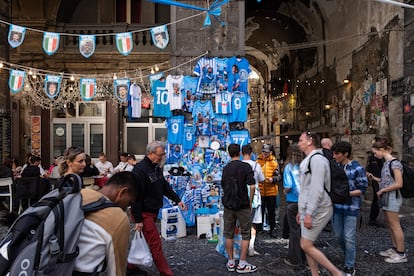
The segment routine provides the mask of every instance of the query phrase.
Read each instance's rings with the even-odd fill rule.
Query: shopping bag
[[[144,237],[141,231],[135,231],[134,237],[131,242],[131,245],[128,256],[128,263],[134,264],[146,267],[151,267],[152,265],[153,259],[151,253]]]

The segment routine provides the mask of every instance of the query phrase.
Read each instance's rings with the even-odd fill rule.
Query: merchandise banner
[[[155,27],[151,29],[151,34],[154,45],[159,48],[162,49],[166,48],[169,42],[169,38],[168,31],[166,25],[161,26]]]
[[[114,80],[114,85],[113,83],[114,89],[114,95],[119,101],[123,102],[127,101],[129,88],[130,86],[130,80],[128,79],[122,78],[124,79],[118,79]]]
[[[132,36],[131,32],[126,32],[122,33],[116,34],[116,45],[118,50],[121,54],[125,56],[129,55],[133,48],[133,45]]]
[[[96,79],[90,78],[81,78],[80,81],[80,96],[85,100],[90,100],[95,96],[96,88]]]
[[[56,98],[59,94],[60,90],[60,86],[62,77],[58,76],[50,75],[46,75],[46,77],[44,83],[44,89],[47,96],[51,99],[52,99]]]
[[[43,49],[46,54],[51,55],[52,55],[58,50],[59,46],[60,38],[60,34],[51,32],[44,32],[43,41]]]
[[[25,71],[13,70],[10,71],[9,82],[9,86],[10,90],[14,93],[17,93],[21,91],[24,85]]]
[[[94,35],[80,35],[79,38],[79,50],[82,55],[86,58],[88,58],[93,55],[93,54],[95,50],[95,41],[96,39]]]
[[[24,40],[26,29],[27,28],[23,27],[11,24],[9,28],[8,40],[9,44],[12,48],[16,48],[22,44]]]

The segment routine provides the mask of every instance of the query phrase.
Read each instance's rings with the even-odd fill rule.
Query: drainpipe
[[[321,11],[318,4],[315,2],[313,2],[313,6],[315,10],[318,14],[320,18],[321,22],[322,34],[322,41],[325,41],[326,37],[325,28],[325,21]],[[323,108],[321,107],[324,107],[326,103],[326,97],[327,95],[326,90],[324,84],[322,87],[322,94],[320,98],[324,101],[321,105],[319,111],[320,109],[320,119],[322,119],[323,113]],[[322,75],[322,79],[325,79],[326,63],[326,46],[323,42],[322,48],[323,46],[323,64]]]

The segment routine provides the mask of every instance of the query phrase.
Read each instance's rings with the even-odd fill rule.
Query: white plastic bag
[[[128,256],[128,263],[134,264],[146,267],[151,267],[152,265],[153,259],[151,253],[144,237],[141,231],[135,231],[135,233],[134,237],[131,242],[131,245]]]

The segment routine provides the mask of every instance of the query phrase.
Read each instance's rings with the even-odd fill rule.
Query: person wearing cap
[[[278,237],[277,236],[277,231],[275,231],[276,219],[275,220],[276,202],[276,198],[278,194],[278,182],[281,181],[281,175],[278,169],[279,167],[278,163],[275,156],[273,154],[273,146],[269,144],[264,144],[262,147],[262,153],[258,156],[257,163],[261,166],[263,173],[265,177],[265,180],[259,183],[259,187],[262,200],[262,215],[264,219],[265,210],[267,209],[267,220],[269,224],[270,228],[269,234],[274,238]]]

